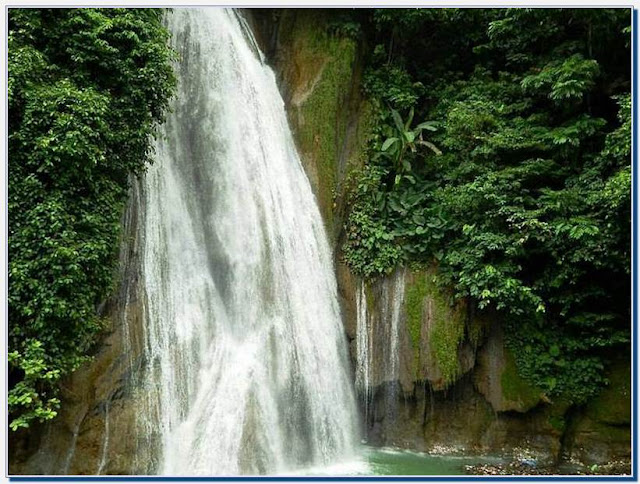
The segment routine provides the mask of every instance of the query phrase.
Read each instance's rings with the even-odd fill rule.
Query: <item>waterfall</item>
[[[384,366],[384,381],[387,382],[387,387],[385,408],[387,420],[394,421],[396,417],[398,399],[400,395],[400,355],[399,351],[400,333],[400,320],[404,303],[405,281],[405,269],[397,269],[389,281],[384,283],[382,298],[383,304],[382,319],[384,323],[384,341],[388,341],[388,345],[385,345]]]
[[[356,390],[359,395],[362,402],[363,412],[365,427],[368,420],[371,397],[371,359],[372,353],[370,333],[370,322],[368,314],[367,300],[364,281],[359,280],[356,295],[356,363],[355,382]]]
[[[384,379],[394,384],[398,383],[400,358],[399,351],[400,327],[400,318],[404,303],[405,281],[405,274],[403,269],[398,269],[393,274],[389,282],[385,281],[382,290],[382,299],[383,303],[382,312],[382,318],[384,322],[386,335],[384,341],[389,343],[384,347],[386,350],[384,372]]]
[[[140,413],[141,427],[159,440],[156,473],[171,475],[221,475],[278,473],[353,458],[359,433],[353,388],[349,380],[347,345],[340,317],[332,259],[321,216],[295,147],[273,72],[261,62],[256,44],[231,9],[176,9],[167,16],[174,49],[178,52],[178,93],[156,143],[156,161],[146,174],[141,191],[144,219],[141,224],[142,277],[146,301],[144,386],[148,395],[147,408]]]
[[[359,281],[356,296],[356,389],[360,398],[366,430],[370,415],[376,387],[382,383],[386,385],[383,405],[387,418],[391,420],[395,417],[396,406],[399,395],[401,318],[403,314],[406,270],[400,268],[388,277],[375,283],[374,300],[368,300],[364,281]],[[376,311],[369,311],[369,305],[374,307]]]
[[[104,436],[102,446],[101,455],[96,475],[101,475],[104,469],[107,462],[108,451],[109,445],[109,434],[110,436],[109,427],[109,411],[110,399],[105,404],[105,421]]]

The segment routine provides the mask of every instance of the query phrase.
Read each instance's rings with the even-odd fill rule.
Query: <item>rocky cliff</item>
[[[259,42],[276,73],[302,160],[315,192],[333,245],[345,330],[349,338],[354,372],[358,366],[358,333],[368,339],[370,363],[367,394],[360,394],[368,442],[428,451],[509,452],[554,461],[566,456],[589,464],[630,457],[631,390],[629,361],[623,359],[612,367],[611,385],[597,398],[582,408],[550,400],[517,376],[513,356],[505,346],[500,322],[493,314],[475,314],[467,304],[452,305],[450,295],[433,283],[438,271],[401,269],[388,277],[365,283],[354,276],[343,262],[340,251],[344,219],[348,211],[349,174],[363,163],[364,148],[371,119],[371,108],[360,92],[364,48],[363,41],[330,33],[328,15],[317,10],[263,9],[248,12]],[[10,436],[10,474],[128,474],[152,472],[154,440],[139,442],[135,414],[144,389],[136,388],[134,373],[142,364],[142,341],[144,302],[138,293],[136,215],[144,212],[135,191],[126,215],[121,260],[120,290],[103,309],[111,324],[93,358],[63,385],[62,412],[52,423]],[[366,300],[357,300],[360,291]]]
[[[629,359],[623,358],[612,366],[609,385],[598,398],[580,407],[547,398],[540,390],[532,387],[518,375],[513,356],[505,345],[501,323],[494,314],[476,314],[468,304],[451,305],[451,296],[434,284],[436,269],[416,271],[399,269],[396,273],[372,282],[360,282],[343,262],[340,251],[344,219],[349,209],[347,199],[349,174],[363,163],[365,145],[373,111],[359,91],[363,67],[364,41],[333,34],[328,16],[311,10],[271,9],[250,12],[259,40],[278,76],[300,152],[334,244],[339,291],[354,370],[358,369],[358,325],[366,324],[370,348],[369,389],[367,395],[360,394],[368,441],[377,445],[392,445],[421,450],[454,450],[531,456],[549,462],[556,462],[562,458],[590,464],[630,457],[631,392]],[[366,296],[367,322],[359,321],[358,294],[361,285]],[[396,325],[397,334],[390,338],[390,325]]]
[[[9,474],[144,474],[153,470],[153,441],[139,441],[142,433],[136,432],[136,413],[142,406],[137,403],[144,391],[136,385],[136,373],[142,367],[144,319],[144,302],[139,286],[139,247],[137,237],[140,214],[144,213],[137,184],[133,185],[129,204],[124,215],[118,280],[119,288],[102,310],[108,325],[92,358],[63,383],[61,390],[61,412],[52,422],[11,433],[9,445]]]

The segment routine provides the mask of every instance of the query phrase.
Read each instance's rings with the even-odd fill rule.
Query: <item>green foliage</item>
[[[343,248],[345,258],[356,272],[366,277],[390,273],[401,260],[402,251],[394,241],[395,237],[382,215],[382,204],[386,202],[384,194],[380,189],[385,171],[377,167],[367,166],[360,174],[356,174],[358,182],[350,201],[351,210],[349,217],[347,232],[347,241]]]
[[[23,379],[10,389],[8,396],[8,406],[13,409],[19,408],[22,413],[11,421],[10,426],[12,430],[29,426],[29,422],[34,419],[47,420],[55,417],[60,403],[57,398],[50,398],[44,400],[36,388],[42,381],[49,382],[55,381],[60,377],[61,369],[49,369],[45,361],[45,354],[42,342],[35,340],[27,340],[24,345],[24,350],[22,354],[17,351],[11,351],[8,355],[8,362],[14,368],[19,368],[24,374]]]
[[[60,402],[56,397],[58,381],[83,363],[103,324],[95,310],[111,291],[121,218],[128,188],[128,176],[141,173],[151,160],[150,138],[165,109],[175,83],[171,66],[172,54],[167,45],[168,34],[162,25],[162,9],[9,9],[8,65],[9,141],[9,409],[12,429],[28,427],[31,421],[53,419]]]
[[[412,128],[413,109],[411,109],[405,122],[397,111],[392,108],[378,111],[378,121],[370,139],[369,148],[370,162],[365,165],[361,173],[356,174],[357,184],[350,200],[351,211],[348,218],[344,252],[345,258],[357,272],[366,277],[389,274],[397,264],[429,249],[442,235],[439,231],[430,229],[441,228],[444,222],[437,211],[425,204],[431,196],[432,185],[423,175],[412,170],[412,164],[421,161],[425,167],[434,167],[424,159],[418,158],[418,146],[427,146],[431,157],[441,153],[436,146],[422,138],[422,130],[436,130],[433,122],[423,122]]]
[[[356,39],[356,40],[360,38],[362,34],[361,24],[356,19],[353,11],[344,10],[340,9],[341,10],[336,10],[330,21],[329,21],[327,26],[330,33],[338,37]]]
[[[579,100],[594,86],[596,78],[599,72],[599,66],[596,60],[590,59],[584,59],[581,54],[575,54],[567,58],[555,60],[549,63],[537,72],[525,76],[521,82],[521,86],[525,93],[546,93],[550,99],[559,103],[572,98]]]
[[[506,400],[519,403],[520,408],[529,409],[537,405],[540,400],[541,390],[533,386],[520,376],[517,369],[514,357],[509,351],[505,351],[505,364],[500,379],[503,395]]]
[[[365,74],[363,81],[363,90],[373,99],[380,100],[389,105],[398,109],[405,110],[415,106],[420,98],[424,91],[424,86],[419,82],[413,82],[411,78],[405,70],[394,66],[384,66],[376,70],[368,70]],[[378,49],[377,55],[384,56],[384,49]]]
[[[377,44],[371,53],[363,90],[380,105],[390,104],[389,115],[381,108],[377,128],[371,140],[367,173],[356,191],[354,207],[347,224],[345,258],[357,272],[367,277],[392,271],[394,262],[428,264],[437,259],[441,280],[454,289],[456,298],[469,298],[479,309],[492,308],[507,322],[506,339],[515,356],[519,374],[548,394],[583,403],[607,383],[602,375],[610,355],[628,346],[630,307],[630,74],[628,40],[629,10],[620,9],[447,9],[403,10],[383,9],[374,11],[367,26]],[[403,149],[400,140],[408,141],[392,113],[412,110],[422,119],[437,119],[439,128],[429,138],[443,153]],[[400,101],[388,98],[391,92],[405,93]],[[420,93],[411,96],[411,86],[420,85]]]
[[[394,126],[395,130],[394,135],[386,139],[381,147],[381,153],[386,156],[392,161],[394,170],[396,174],[394,182],[397,185],[400,181],[403,173],[411,172],[411,164],[407,159],[406,154],[408,149],[415,155],[420,147],[427,147],[439,156],[441,154],[440,150],[432,143],[423,139],[423,130],[436,131],[434,123],[429,121],[423,122],[414,127],[410,127],[414,116],[414,111],[412,107],[409,116],[406,122],[403,121],[401,115],[395,110],[391,108],[391,115],[394,122]]]

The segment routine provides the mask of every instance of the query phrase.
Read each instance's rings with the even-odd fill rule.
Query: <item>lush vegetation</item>
[[[610,355],[621,349],[628,350],[630,311],[630,183],[631,179],[630,14],[628,9],[382,9],[355,12],[343,29],[364,34],[371,46],[362,88],[377,108],[377,121],[369,147],[369,161],[358,176],[346,229],[345,259],[357,273],[369,278],[388,273],[398,264],[438,266],[440,282],[481,310],[491,308],[503,317],[519,374],[551,396],[562,396],[579,404],[598,392],[607,383],[603,373]]]
[[[141,173],[150,159],[154,124],[161,120],[175,82],[171,66],[172,54],[167,45],[168,34],[162,25],[162,11],[153,9],[10,9],[8,38],[9,172],[9,293],[9,402],[10,425],[14,430],[55,416],[59,404],[57,389],[59,380],[77,367],[86,357],[103,325],[96,309],[111,291],[120,230],[120,220],[127,195],[129,175]]]
[[[345,259],[356,272],[369,279],[388,273],[400,264],[438,269],[440,283],[481,310],[490,308],[504,319],[507,339],[520,376],[552,396],[583,403],[607,383],[603,374],[610,356],[621,349],[628,351],[630,308],[630,183],[631,179],[630,12],[622,9],[378,9],[336,12],[330,31],[351,40],[330,47],[356,49],[354,39],[366,37],[366,70],[362,85],[376,116],[368,150],[368,162],[356,176],[346,228]],[[85,360],[103,327],[98,308],[112,290],[121,219],[131,176],[142,173],[150,159],[154,125],[161,120],[175,83],[161,9],[10,9],[8,39],[9,175],[9,413],[13,430],[56,416],[58,382]],[[462,337],[456,332],[440,342],[447,351]],[[413,341],[417,341],[417,309],[411,313]],[[457,371],[453,361],[446,374],[452,379]],[[417,281],[415,300],[425,290]],[[333,87],[339,76],[328,74]]]

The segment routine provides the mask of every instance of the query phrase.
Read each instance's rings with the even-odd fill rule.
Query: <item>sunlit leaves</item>
[[[582,55],[576,54],[565,59],[553,61],[545,65],[542,69],[523,78],[521,85],[525,92],[544,92],[552,100],[559,102],[573,98],[580,99],[594,86],[596,78],[599,73],[599,66],[596,60],[590,59],[584,59]]]

